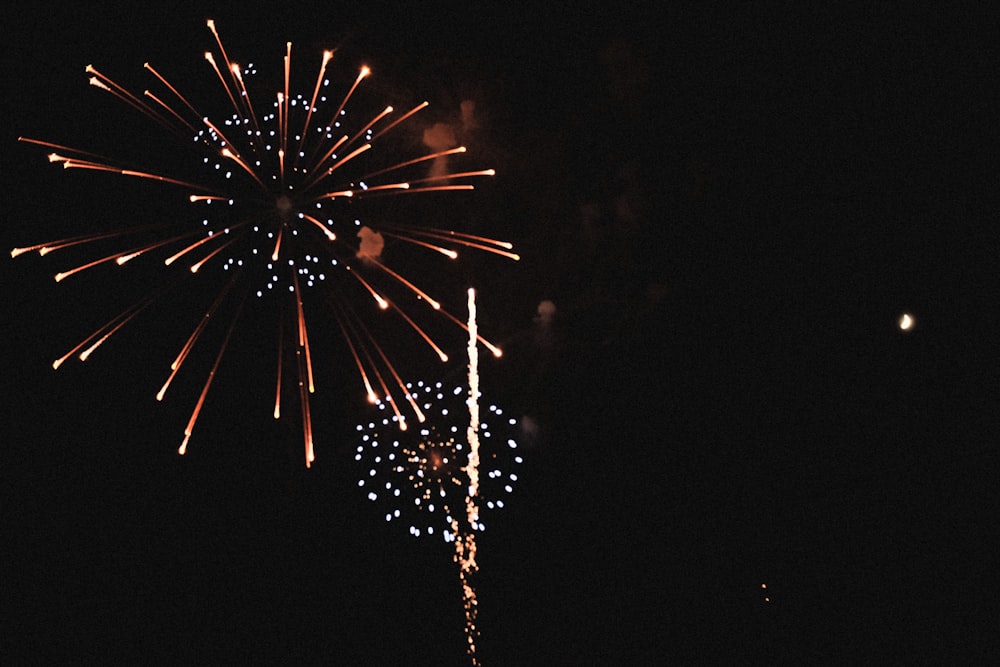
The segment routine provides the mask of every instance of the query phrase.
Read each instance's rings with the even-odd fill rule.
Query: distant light
[[[905,312],[900,315],[898,322],[898,328],[902,331],[907,332],[912,330],[915,325],[915,318],[909,313]]]

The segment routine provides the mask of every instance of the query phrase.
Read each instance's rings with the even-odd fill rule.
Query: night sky
[[[251,2],[214,11],[92,3],[3,8],[3,245],[9,249],[76,234],[157,222],[183,229],[191,209],[172,187],[49,165],[44,148],[16,142],[22,135],[137,160],[153,168],[185,169],[184,154],[157,126],[87,84],[87,63],[141,92],[147,59],[208,101],[221,92],[201,54],[215,44],[203,21],[214,18],[232,59],[273,66],[292,40],[294,62],[312,77],[322,49],[337,47],[349,65],[370,64],[377,96],[431,100],[428,122],[455,122],[461,101],[474,100],[477,125],[469,150],[499,175],[453,208],[390,211],[513,241],[521,262],[466,252],[457,270],[440,272],[403,257],[407,275],[428,281],[460,315],[469,285],[480,291],[480,328],[505,348],[505,357],[481,364],[484,392],[523,420],[521,479],[507,506],[478,538],[479,655],[484,665],[562,665],[949,662],[997,655],[998,606],[988,584],[997,513],[998,364],[986,333],[996,326],[997,200],[997,15],[867,9],[856,14],[788,7],[735,12],[661,9],[480,9],[473,3],[403,9],[392,4],[284,3],[279,13]],[[168,364],[203,311],[180,298],[150,309],[91,357],[53,371],[50,362],[163,280],[154,262],[128,272],[100,267],[56,285],[53,273],[94,257],[82,251],[1,260],[4,312],[0,659],[6,664],[106,664],[110,662],[425,665],[465,664],[461,593],[450,546],[388,523],[357,487],[354,425],[372,416],[336,327],[317,335],[316,464],[304,469],[299,422],[271,419],[273,334],[258,311],[237,328],[185,457],[175,453],[211,358],[182,379],[164,403],[153,400]],[[405,379],[464,381],[463,337],[446,338],[453,361],[436,363],[401,325],[381,331]],[[546,299],[557,308],[550,323],[537,315]],[[904,311],[916,319],[911,331],[898,329]]]

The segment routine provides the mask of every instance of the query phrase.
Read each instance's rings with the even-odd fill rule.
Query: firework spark
[[[238,304],[187,425],[179,452],[184,453],[246,297],[273,297],[287,302],[288,323],[279,327],[274,417],[283,414],[282,375],[288,373],[301,414],[306,466],[314,460],[310,396],[316,390],[309,327],[315,313],[304,299],[308,288],[327,285],[324,302],[334,315],[370,401],[401,394],[420,423],[424,415],[371,329],[360,316],[353,295],[360,294],[378,309],[393,313],[443,361],[448,357],[413,315],[428,308],[467,328],[424,288],[390,267],[382,252],[388,242],[453,259],[466,247],[517,260],[510,243],[458,231],[366,220],[359,202],[392,196],[472,191],[474,181],[495,175],[492,169],[442,171],[439,166],[466,153],[465,147],[435,148],[430,154],[402,155],[391,139],[405,131],[406,123],[428,106],[427,101],[402,110],[380,105],[375,113],[353,110],[371,70],[365,65],[343,86],[332,85],[329,71],[334,52],[323,52],[316,77],[305,95],[292,93],[292,43],[286,43],[281,86],[267,95],[251,94],[256,68],[231,61],[213,21],[207,21],[215,49],[204,56],[226,102],[226,111],[215,117],[202,113],[178,85],[148,63],[144,66],[158,90],[136,95],[93,66],[85,68],[93,85],[179,137],[198,154],[203,165],[196,176],[182,176],[134,166],[81,149],[24,137],[19,140],[51,149],[49,160],[66,168],[114,173],[188,191],[186,200],[201,220],[150,241],[150,226],[73,237],[10,251],[13,257],[32,251],[42,255],[72,247],[115,245],[98,257],[55,273],[58,282],[102,266],[123,266],[140,257],[155,257],[173,271],[197,273],[210,269],[229,276],[170,366],[168,377],[155,397],[160,400],[226,299]],[[84,359],[156,299],[156,295],[137,303],[93,333],[52,365],[57,367],[74,354]],[[387,400],[400,430],[408,424],[397,401]],[[286,353],[294,353],[294,364],[281,362]],[[498,357],[499,348],[478,337]]]

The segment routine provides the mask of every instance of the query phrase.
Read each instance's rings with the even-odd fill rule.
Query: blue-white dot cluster
[[[381,400],[375,404],[380,416],[356,427],[359,443],[356,448],[355,460],[363,468],[358,485],[369,500],[384,506],[386,521],[405,523],[413,536],[440,533],[445,541],[452,541],[451,525],[453,517],[465,517],[465,500],[469,492],[467,431],[469,422],[467,391],[461,387],[446,389],[442,383],[420,382],[406,387],[427,418],[424,423],[411,425],[407,430],[400,430],[398,418],[390,403]],[[517,420],[508,416],[496,405],[490,404],[480,411],[479,446],[479,495],[476,501],[481,510],[493,511],[504,507],[505,500],[513,491],[518,480],[517,469],[523,461],[515,437],[518,425]],[[485,527],[480,518],[474,528],[482,531]]]
[[[333,250],[324,254],[318,246],[333,244],[316,225],[320,224],[333,232],[338,224],[352,224],[357,229],[364,224],[354,216],[335,222],[337,205],[327,198],[311,198],[316,194],[349,186],[350,176],[346,169],[336,174],[348,180],[329,187],[317,186],[308,165],[352,129],[344,126],[349,112],[341,108],[333,118],[333,109],[326,108],[331,80],[325,77],[314,105],[310,106],[311,95],[293,94],[282,104],[275,95],[255,120],[245,112],[251,109],[247,94],[240,90],[241,104],[246,110],[231,114],[218,126],[207,117],[192,139],[210,151],[202,160],[206,169],[219,175],[226,184],[241,182],[245,191],[229,201],[207,198],[198,200],[198,205],[213,207],[228,203],[231,208],[228,214],[219,208],[201,220],[209,235],[225,214],[231,220],[246,217],[260,220],[241,229],[248,242],[232,245],[223,264],[224,271],[245,266],[263,273],[255,295],[262,297],[276,290],[294,292],[293,274],[301,288],[315,287],[327,281],[330,271],[341,264]],[[257,70],[251,63],[241,73],[242,80],[248,84]],[[372,128],[368,128],[356,140],[369,144],[374,137]],[[302,131],[307,115],[310,119],[309,141],[302,141]],[[324,169],[339,158],[334,152],[324,163]],[[286,233],[279,243],[276,231],[282,225]],[[281,262],[270,261],[277,246]],[[353,251],[348,247],[338,251],[348,257]],[[353,233],[340,235],[346,242],[353,239]],[[283,104],[287,105],[287,117],[281,121]],[[309,196],[296,196],[308,186]],[[269,201],[275,201],[274,211],[269,211]],[[224,150],[231,151],[235,158],[223,155]],[[282,123],[288,131],[282,139]],[[287,152],[282,158],[278,151],[283,148]]]

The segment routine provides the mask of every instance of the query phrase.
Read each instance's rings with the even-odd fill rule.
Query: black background
[[[476,100],[479,150],[499,176],[471,202],[485,231],[513,240],[524,258],[516,265],[476,257],[445,287],[458,305],[470,281],[480,289],[482,328],[507,346],[504,360],[483,362],[484,388],[535,425],[518,490],[479,539],[480,657],[488,665],[942,661],[993,654],[998,617],[987,574],[996,519],[996,345],[986,345],[996,312],[996,32],[997,14],[870,8],[853,15],[792,5],[737,11],[625,8],[516,10],[457,5],[292,3],[191,10],[94,4],[4,8],[3,242],[10,249],[70,234],[171,219],[185,208],[155,185],[49,166],[42,149],[15,141],[23,135],[169,165],[157,128],[85,83],[88,62],[141,91],[144,60],[171,68],[198,93],[218,92],[200,54],[214,45],[203,19],[215,18],[232,59],[277,63],[290,39],[299,64],[312,69],[322,49],[336,46],[373,66],[386,93],[430,99],[445,121],[462,99]],[[56,285],[57,257],[3,260],[3,662],[150,660],[196,663],[463,664],[461,594],[449,547],[388,525],[357,489],[352,425],[367,418],[360,386],[334,336],[317,398],[317,464],[307,472],[300,462],[297,425],[269,419],[270,374],[255,372],[253,360],[269,351],[252,326],[233,340],[185,458],[175,452],[201,380],[189,376],[174,400],[151,400],[195,310],[151,312],[84,364],[68,363],[55,374],[50,361],[145,291],[140,283],[99,271]],[[403,373],[462,379],[461,362],[432,370],[404,354]],[[543,298],[559,309],[549,329],[533,320]],[[904,310],[917,317],[910,334],[895,327]]]

